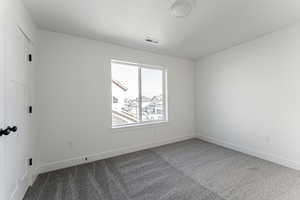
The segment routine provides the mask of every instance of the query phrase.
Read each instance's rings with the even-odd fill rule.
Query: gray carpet
[[[295,170],[290,169],[256,158],[195,139],[147,150],[133,153],[95,162],[39,175],[35,183],[27,192],[24,200],[300,200],[300,172]]]

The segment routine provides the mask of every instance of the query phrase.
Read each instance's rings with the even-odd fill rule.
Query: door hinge
[[[29,54],[28,57],[28,61],[31,62],[32,62],[32,54]]]
[[[33,110],[32,106],[30,106],[28,107],[28,111],[31,115],[33,111]]]

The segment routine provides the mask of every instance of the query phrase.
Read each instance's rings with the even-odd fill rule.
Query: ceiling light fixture
[[[188,16],[191,12],[194,6],[195,6],[196,0],[176,0],[171,7],[172,14],[176,17],[184,17]]]

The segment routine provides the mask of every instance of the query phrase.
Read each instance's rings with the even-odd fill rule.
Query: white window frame
[[[111,123],[111,127],[114,129],[130,127],[135,127],[139,126],[152,125],[164,123],[168,122],[168,105],[167,84],[167,71],[164,67],[145,64],[129,62],[118,60],[112,59],[110,63],[112,68],[112,64],[115,63],[134,66],[138,68],[138,95],[139,101],[138,99],[139,105],[138,109],[139,111],[139,122],[135,123],[118,125],[112,125],[112,120]],[[142,120],[142,111],[141,113],[142,107],[142,76],[141,72],[142,68],[151,69],[161,70],[162,72],[162,83],[163,111],[164,120],[143,121]],[[113,95],[111,89],[111,99]],[[112,81],[112,73],[111,76],[111,80],[110,84]],[[112,113],[112,105],[111,106],[111,115]],[[111,103],[112,104],[112,100]]]

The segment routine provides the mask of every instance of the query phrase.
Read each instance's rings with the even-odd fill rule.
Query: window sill
[[[160,126],[165,125],[169,122],[167,121],[154,121],[156,122],[151,122],[141,123],[125,125],[115,126],[111,128],[113,132],[118,132],[125,131],[133,129],[146,128]]]

